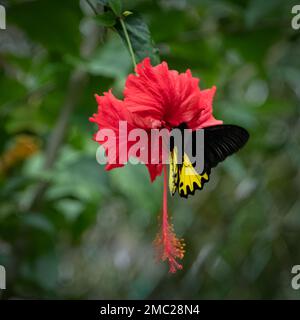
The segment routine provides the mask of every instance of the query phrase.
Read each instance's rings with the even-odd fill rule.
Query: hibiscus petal
[[[125,84],[124,97],[125,106],[131,112],[147,119],[148,128],[152,128],[152,124],[159,122],[164,126],[171,128],[179,126],[182,123],[187,123],[189,128],[201,127],[205,123],[216,123],[220,123],[212,117],[212,99],[215,88],[207,90],[201,91],[199,87],[199,79],[193,77],[189,69],[184,73],[179,73],[174,70],[169,70],[167,62],[165,62],[153,67],[150,62],[149,58],[146,59],[136,66],[136,75],[129,75]]]
[[[205,127],[215,125],[219,125],[223,123],[223,121],[215,119],[212,113],[213,111],[212,105],[214,96],[216,91],[216,87],[214,86],[210,89],[208,89],[200,91],[199,105],[197,109],[198,111],[199,109],[199,114],[195,116],[192,120],[187,123],[188,127],[194,130]]]
[[[133,129],[133,119],[131,113],[125,108],[123,100],[118,100],[110,91],[103,94],[103,96],[95,95],[98,106],[98,113],[94,114],[90,119],[90,121],[96,123],[99,129],[95,135],[94,138],[99,144],[104,146],[108,162],[106,166],[106,170],[110,170],[117,167],[123,166],[128,160],[128,151],[132,144],[133,143],[128,142],[128,132]],[[103,139],[99,131],[103,129],[110,129],[114,134],[115,139]],[[119,127],[120,121],[126,121],[127,125],[127,130],[121,132]],[[120,159],[120,154],[123,154],[123,159]],[[114,148],[115,152],[111,152]]]
[[[161,164],[152,164],[148,163],[147,165],[146,163],[146,166],[149,172],[151,182],[155,182],[153,181],[157,178],[156,177],[161,175],[162,173],[163,165]]]

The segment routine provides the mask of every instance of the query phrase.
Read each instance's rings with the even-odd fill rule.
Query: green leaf
[[[109,11],[106,12],[102,14],[100,14],[95,17],[95,20],[101,25],[107,27],[112,27],[114,26],[116,22],[116,18],[113,12]]]
[[[154,45],[148,26],[140,15],[136,13],[126,16],[126,19],[124,20],[127,30],[137,61],[138,62],[149,56],[153,64],[159,64],[160,60],[158,52],[158,49],[154,47]],[[120,22],[115,25],[117,31],[123,40],[127,47],[125,35]]]
[[[94,75],[101,75],[106,77],[110,77],[116,79],[126,77],[131,68],[131,62],[130,57],[128,52],[124,46],[121,39],[116,33],[112,33],[103,46],[99,47],[85,65],[87,71]]]
[[[114,13],[118,16],[120,16],[122,12],[122,4],[120,0],[109,0],[108,2],[110,7]]]

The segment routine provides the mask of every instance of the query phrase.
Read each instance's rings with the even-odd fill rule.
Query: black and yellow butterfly
[[[212,168],[216,167],[218,163],[224,161],[226,157],[236,152],[245,145],[249,138],[249,133],[244,128],[234,125],[217,125],[204,128],[204,167],[203,172],[198,173],[194,167],[195,164],[190,161],[190,156],[185,151],[183,146],[182,159],[178,162],[178,146],[174,145],[174,142],[170,144],[169,186],[170,192],[173,196],[177,191],[181,197],[187,198],[189,195],[193,195],[197,189],[202,189],[205,183],[209,181],[210,172]],[[192,137],[193,141],[196,138],[194,130]],[[179,126],[183,133],[185,126]]]

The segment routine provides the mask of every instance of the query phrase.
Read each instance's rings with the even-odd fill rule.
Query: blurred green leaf
[[[54,227],[50,221],[44,216],[40,213],[26,213],[22,218],[24,225],[35,228],[43,232],[51,233],[55,231]]]
[[[55,205],[56,208],[61,212],[62,212],[68,221],[74,221],[80,214],[83,210],[84,209],[84,205],[81,201],[69,199],[61,199],[63,200],[58,200]]]
[[[41,1],[19,2],[10,7],[10,12],[9,16],[10,22],[22,28],[32,40],[41,44],[50,50],[62,52],[67,52],[75,54],[78,52],[80,43],[80,35],[78,26],[82,15],[78,2],[71,0],[60,1],[58,0],[45,0]],[[32,23],[32,19],[35,19],[34,23]]]
[[[121,78],[126,76],[131,66],[131,62],[129,54],[121,41],[117,36],[112,35],[104,45],[95,52],[91,59],[87,62],[86,67],[89,72],[95,75],[102,75],[108,77],[117,78]]]
[[[121,0],[109,0],[108,3],[111,8],[115,14],[115,15],[120,16],[122,12],[122,4]]]
[[[116,22],[116,18],[113,12],[109,11],[103,13],[101,14],[97,14],[99,15],[95,16],[95,20],[101,25],[107,27],[112,27],[114,26]]]

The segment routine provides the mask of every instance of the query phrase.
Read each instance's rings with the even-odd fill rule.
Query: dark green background
[[[125,78],[132,69],[130,57],[117,34],[104,31],[94,23],[93,15],[84,1],[66,0],[40,0],[32,1],[0,1],[6,5],[8,29],[0,33],[0,160],[14,144],[15,138],[24,133],[36,136],[40,145],[39,152],[1,173],[0,184],[0,263],[7,268],[7,290],[0,292],[2,298],[212,298],[299,298],[299,293],[291,288],[291,267],[300,263],[300,123],[299,119],[300,83],[300,30],[296,31],[291,28],[291,8],[297,1],[259,1],[186,1],[182,0],[124,1],[124,9],[139,11],[148,23],[162,59],[168,61],[170,68],[184,71],[189,67],[195,76],[199,76],[202,89],[217,85],[214,114],[226,123],[238,124],[248,129],[252,138],[244,149],[214,170],[209,185],[189,200],[173,198],[168,202],[177,234],[185,238],[187,251],[183,271],[170,276],[166,264],[155,263],[152,242],[158,229],[158,219],[162,203],[162,178],[151,184],[145,166],[129,166],[106,173],[95,159],[97,144],[90,139],[97,128],[87,120],[97,109],[93,94],[113,88],[115,94],[121,96]],[[58,153],[45,168],[45,162],[49,157],[49,146],[59,119],[63,119],[68,124],[63,142],[58,144]],[[36,198],[40,180],[49,182],[45,192]]]

